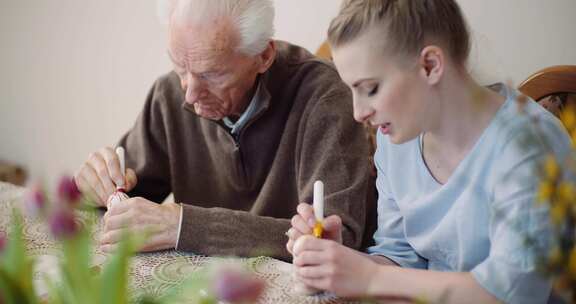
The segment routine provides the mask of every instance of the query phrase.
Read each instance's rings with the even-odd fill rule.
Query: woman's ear
[[[432,46],[427,46],[421,51],[419,60],[419,64],[421,69],[422,75],[425,78],[429,85],[434,85],[438,83],[442,78],[445,66],[445,59],[443,50],[437,46],[431,45]]]
[[[258,73],[263,73],[267,71],[274,61],[276,56],[276,50],[275,43],[272,39],[271,41],[269,41],[267,46],[265,50],[258,55],[257,56],[259,57],[258,64]]]

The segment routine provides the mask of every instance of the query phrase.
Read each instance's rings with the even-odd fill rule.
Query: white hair
[[[158,0],[158,14],[160,19],[163,24],[170,24],[170,22],[195,23],[202,23],[224,17],[229,17],[239,34],[240,39],[237,50],[247,55],[255,55],[260,53],[266,49],[268,43],[274,34],[274,7],[271,0]]]

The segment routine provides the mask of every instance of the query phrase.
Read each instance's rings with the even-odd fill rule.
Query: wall
[[[469,22],[473,36],[473,52],[471,58],[471,69],[478,79],[486,83],[501,80],[509,81],[517,85],[531,74],[542,68],[554,65],[568,64],[576,65],[576,41],[574,31],[576,27],[576,0],[551,0],[547,1],[535,0],[458,0]]]
[[[0,0],[0,159],[22,164],[35,176],[52,180],[63,172],[72,173],[90,152],[106,145],[111,145],[131,126],[154,79],[169,69],[170,65],[165,53],[165,29],[156,22],[156,1],[116,0],[83,1],[71,0]],[[570,38],[574,36],[576,4],[575,0],[482,0],[459,0],[474,30],[476,44],[472,60],[472,70],[484,82],[506,79],[518,83],[533,71],[554,64],[576,64],[576,39]],[[314,51],[324,39],[329,20],[336,14],[340,0],[275,0],[277,11],[276,27],[278,39],[293,41]]]

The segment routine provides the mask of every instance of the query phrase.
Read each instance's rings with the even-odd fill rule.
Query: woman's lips
[[[390,129],[391,125],[390,123],[387,123],[380,125],[379,130],[380,128],[380,132],[381,132],[385,135],[386,135],[390,134],[391,128]]]

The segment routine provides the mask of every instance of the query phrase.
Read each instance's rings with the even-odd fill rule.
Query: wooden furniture
[[[331,50],[329,45],[327,41],[324,41],[318,49],[315,54],[317,57],[328,60],[332,60]]]
[[[12,164],[2,161],[0,161],[0,181],[22,186],[25,183],[27,175],[24,169],[16,165]]]
[[[563,65],[559,66],[552,66],[539,71],[529,77],[519,85],[519,91],[537,101],[542,99],[551,95],[564,94],[568,93],[571,94],[576,94],[576,65]]]

